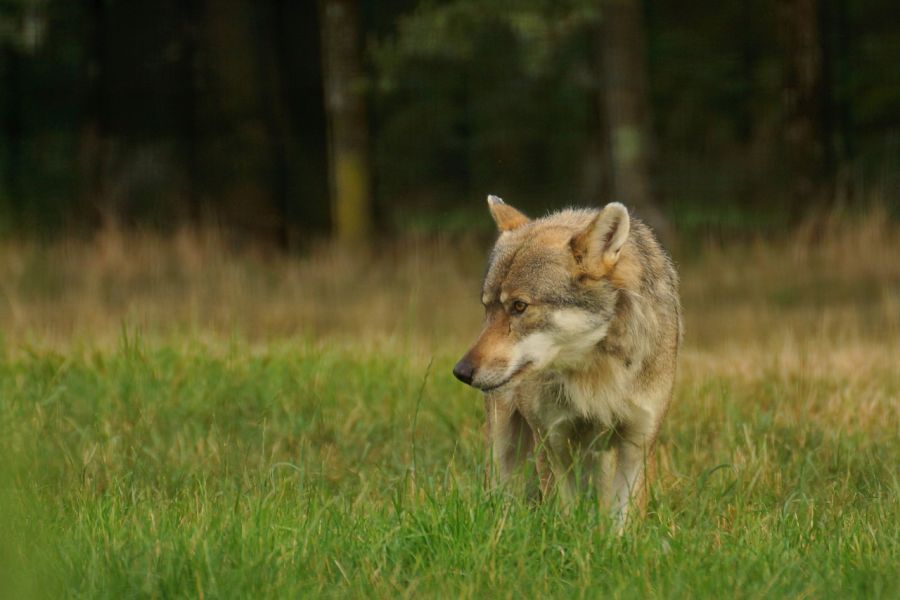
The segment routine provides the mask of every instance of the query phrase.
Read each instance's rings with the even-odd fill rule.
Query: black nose
[[[453,370],[454,376],[465,384],[471,385],[474,372],[474,366],[468,357],[463,357],[455,366]]]

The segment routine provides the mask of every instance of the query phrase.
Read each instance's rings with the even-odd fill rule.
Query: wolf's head
[[[526,374],[548,369],[577,366],[606,334],[614,315],[620,286],[617,277],[634,268],[622,251],[629,237],[630,221],[626,208],[620,203],[609,204],[601,210],[567,210],[534,221],[495,196],[488,196],[488,204],[500,234],[489,260],[482,291],[485,319],[483,329],[475,344],[454,367],[453,373],[461,381],[485,391],[496,389]]]

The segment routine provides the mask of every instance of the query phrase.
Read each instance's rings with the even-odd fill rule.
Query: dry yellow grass
[[[110,230],[89,241],[66,240],[50,244],[6,242],[0,245],[0,330],[9,344],[66,344],[83,339],[99,345],[119,338],[123,325],[150,338],[187,333],[212,339],[237,335],[258,342],[295,337],[359,342],[363,340],[399,340],[430,348],[466,342],[479,326],[478,288],[488,240],[461,239],[409,240],[385,245],[364,256],[323,244],[302,257],[233,249],[215,232],[180,231],[170,237]],[[835,219],[811,233],[803,228],[790,238],[708,246],[699,258],[680,261],[689,350],[737,354],[728,368],[740,369],[741,357],[763,349],[789,355],[807,351],[829,356],[864,352],[865,347],[895,349],[900,327],[900,229],[879,210],[850,223]],[[872,351],[872,359],[878,361],[881,351]]]

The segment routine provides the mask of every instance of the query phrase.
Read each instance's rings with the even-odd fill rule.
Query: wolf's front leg
[[[539,450],[544,450],[552,475],[548,480],[554,485],[564,506],[571,507],[577,497],[602,493],[605,479],[603,466],[610,442],[610,431],[604,427],[598,426],[589,421],[576,419],[562,419],[555,424],[545,436]]]
[[[527,465],[528,460],[534,453],[534,435],[530,426],[509,397],[493,394],[485,394],[488,442],[491,450],[491,460],[488,466],[486,481],[489,488],[494,488],[507,482],[515,471],[521,470],[526,478],[526,493],[530,499],[538,499],[540,495],[540,486],[537,474],[533,465]]]
[[[651,464],[653,445],[652,439],[647,436],[635,434],[626,430],[618,437],[616,445],[617,453],[617,464],[612,485],[612,513],[619,533],[623,529],[629,514],[633,509],[644,510],[646,504],[648,465]]]

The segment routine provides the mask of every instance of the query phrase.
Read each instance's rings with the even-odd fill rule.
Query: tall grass
[[[385,244],[364,255],[326,244],[300,257],[236,247],[214,231],[194,232],[183,230],[168,237],[112,229],[89,241],[65,240],[48,246],[30,242],[0,242],[0,321],[3,333],[11,342],[70,343],[74,340],[116,343],[123,323],[152,337],[189,333],[198,336],[239,337],[262,341],[297,336],[307,339],[366,338],[417,340],[431,346],[452,337],[454,343],[465,343],[481,320],[476,302],[489,239],[456,237]],[[889,221],[884,210],[875,210],[859,221],[835,220],[798,230],[792,237],[727,244],[708,242],[702,253],[679,260],[690,344],[706,347],[742,340],[760,341],[790,333],[893,339],[900,326],[900,227]]]
[[[214,235],[177,234],[173,239],[108,232],[93,242],[67,242],[48,247],[19,243],[0,247],[0,450],[0,597],[417,597],[556,596],[591,597],[896,597],[900,592],[900,477],[900,328],[900,238],[896,227],[877,214],[862,223],[828,225],[809,235],[708,248],[681,265],[687,333],[673,408],[661,434],[660,470],[647,517],[617,538],[596,506],[585,500],[566,516],[553,503],[532,507],[511,492],[487,494],[481,484],[484,462],[481,398],[449,377],[449,368],[477,330],[481,250],[474,241],[399,242],[365,258],[324,247],[305,257],[271,256],[233,249]]]

